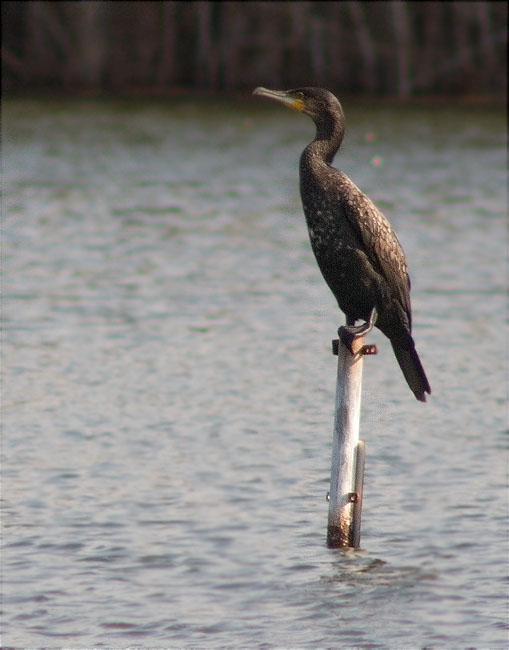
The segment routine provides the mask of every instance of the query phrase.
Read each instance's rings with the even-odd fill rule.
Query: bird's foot
[[[360,329],[354,326],[341,326],[338,330],[338,335],[341,342],[345,345],[352,355],[354,354],[352,346],[353,346],[353,341],[360,335],[356,332],[351,331]]]
[[[367,334],[372,330],[376,322],[378,314],[375,306],[372,310],[368,321],[356,327],[352,322],[347,320],[347,326],[341,326],[338,330],[338,335],[341,341],[349,350],[354,355],[353,346],[354,340]]]

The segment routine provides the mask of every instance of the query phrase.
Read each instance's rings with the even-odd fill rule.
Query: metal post
[[[338,363],[334,432],[333,437],[327,539],[328,547],[358,547],[360,543],[360,521],[362,505],[362,493],[364,465],[364,443],[359,440],[359,429],[363,358],[363,354],[376,354],[376,345],[365,346],[363,336],[353,341],[353,354],[340,342],[333,341],[333,352],[337,349]]]
[[[359,440],[356,447],[355,476],[355,482],[354,491],[356,495],[352,510],[352,520],[350,546],[356,548],[360,548],[361,522],[362,509],[364,480],[365,458],[365,441]]]

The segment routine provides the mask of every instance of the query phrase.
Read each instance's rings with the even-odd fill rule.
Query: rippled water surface
[[[363,106],[345,102],[349,130],[337,162],[382,207],[401,237],[410,265],[416,342],[434,392],[427,404],[417,403],[405,384],[386,339],[375,332],[380,354],[365,359],[361,435],[368,446],[361,551],[328,550],[325,540],[336,365],[329,345],[342,318],[313,260],[298,196],[297,160],[314,129],[304,117],[256,99],[234,101],[4,101],[3,364],[3,646],[23,647],[158,646],[176,647],[466,647],[505,648],[507,644],[507,530],[505,278],[506,234],[504,114],[494,108]]]

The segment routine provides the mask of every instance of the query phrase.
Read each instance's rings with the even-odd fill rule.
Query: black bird
[[[410,282],[404,252],[396,235],[385,216],[345,173],[331,166],[334,157],[341,145],[345,130],[345,121],[341,104],[333,94],[322,88],[306,87],[285,91],[276,91],[258,87],[253,93],[282,103],[309,116],[316,124],[316,138],[305,148],[300,158],[300,191],[313,251],[323,276],[346,316],[346,326],[339,329],[340,338],[350,349],[353,339],[366,333],[375,325],[389,338],[398,362],[409,386],[418,400],[426,402],[426,393],[431,394],[430,387],[415,347],[411,332]],[[354,326],[357,320],[366,321],[361,326]]]

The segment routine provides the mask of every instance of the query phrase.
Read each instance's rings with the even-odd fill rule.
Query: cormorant
[[[350,349],[353,339],[366,333],[375,325],[390,339],[397,360],[408,384],[418,400],[426,402],[426,393],[431,394],[430,387],[415,347],[411,332],[410,282],[404,252],[396,235],[385,216],[345,173],[331,166],[334,157],[341,145],[345,130],[345,121],[341,104],[332,93],[322,88],[306,87],[283,91],[278,91],[257,87],[253,93],[277,101],[310,117],[316,124],[316,138],[305,148],[300,158],[300,192],[312,248],[324,278],[346,316],[346,326],[339,329],[340,338]],[[366,321],[361,326],[354,326],[357,320]]]

